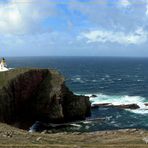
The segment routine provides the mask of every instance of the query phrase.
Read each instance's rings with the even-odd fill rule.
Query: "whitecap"
[[[122,116],[120,114],[116,116],[116,119],[120,118]]]
[[[82,121],[83,124],[91,124],[93,122],[91,121]]]
[[[148,114],[148,106],[145,106],[146,98],[140,96],[136,96],[120,95],[122,96],[118,95],[106,95],[101,93],[99,94],[93,94],[97,96],[95,97],[91,97],[93,95],[89,94],[87,94],[85,95],[90,97],[90,100],[92,103],[92,105],[96,104],[100,104],[109,103],[115,105],[121,105],[136,104],[141,108],[133,110],[128,109],[126,110],[133,112],[137,114]]]
[[[110,122],[110,124],[115,124],[117,122],[113,120],[113,121]]]
[[[141,82],[145,80],[139,79],[138,78],[137,82]]]
[[[89,126],[85,126],[85,130],[86,128],[87,130],[91,127]]]
[[[111,116],[108,116],[107,115],[106,120],[110,120],[114,117]]]
[[[148,110],[142,109],[138,109],[134,110],[128,110],[131,112],[135,112],[133,113],[146,115],[148,114]]]
[[[81,125],[73,123],[69,125],[76,127],[81,127]]]
[[[97,82],[97,80],[92,80],[92,82]]]
[[[104,79],[106,78],[101,78],[102,81],[106,80]]]
[[[105,76],[106,78],[110,78],[110,75],[106,74]]]
[[[123,79],[120,78],[116,80],[120,81]]]
[[[71,79],[73,83],[74,82],[81,83],[86,83],[80,78],[82,77],[75,77]]]
[[[80,81],[81,79],[82,78],[79,77],[75,78],[75,80]]]
[[[105,88],[101,86],[101,87],[98,88],[103,89]]]

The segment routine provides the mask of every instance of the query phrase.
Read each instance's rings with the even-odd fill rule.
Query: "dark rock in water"
[[[136,104],[131,104],[123,105],[125,104],[121,105],[114,105],[114,107],[125,109],[136,109],[141,108]]]
[[[148,103],[145,103],[145,106],[148,106]]]
[[[95,98],[98,96],[96,95],[92,94],[94,95],[92,95],[89,97]]]
[[[92,104],[91,107],[94,108],[107,106],[111,106],[113,104],[107,103],[103,103],[99,104]]]
[[[104,103],[100,104],[95,104],[91,105],[92,108],[103,107],[114,107],[124,109],[136,109],[141,108],[136,104],[130,104],[124,105],[126,104],[120,105],[115,105],[108,103]]]
[[[84,96],[79,96],[75,95],[65,86],[64,82],[64,78],[58,72],[54,70],[42,69],[27,69],[16,69],[5,72],[0,72],[0,121],[10,124],[14,124],[18,127],[22,128],[26,128],[36,121],[55,122],[61,122],[78,120],[85,119],[86,116],[90,115],[90,105],[89,98]]]

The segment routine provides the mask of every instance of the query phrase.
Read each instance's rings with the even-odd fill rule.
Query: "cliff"
[[[16,69],[5,72],[0,72],[0,121],[6,123],[14,125],[21,128],[25,126],[31,125],[33,123],[38,120],[40,121],[53,122],[65,122],[84,119],[90,114],[90,103],[88,97],[74,95],[65,85],[63,76],[58,73],[58,72],[54,70],[44,69],[25,69]]]

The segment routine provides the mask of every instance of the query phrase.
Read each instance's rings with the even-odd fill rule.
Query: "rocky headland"
[[[22,68],[20,69],[13,69],[9,71],[3,72],[0,73],[0,122],[6,123],[23,129],[27,128],[31,125],[36,121],[41,121],[51,123],[60,123],[78,120],[82,120],[86,118],[86,117],[90,115],[90,105],[89,98],[84,96],[79,96],[75,95],[65,86],[64,81],[64,77],[60,73],[55,70],[43,69],[32,69]]]
[[[146,130],[134,129],[128,129],[108,131],[102,131],[86,133],[80,132],[69,133],[65,132],[55,133],[47,133],[50,131],[46,130],[40,133],[29,133],[27,130],[17,129],[20,128],[26,129],[30,126],[36,121],[41,121],[51,123],[62,123],[85,119],[90,113],[91,106],[88,97],[74,95],[65,85],[63,76],[55,70],[43,69],[16,69],[5,72],[0,73],[0,123],[0,132],[0,147],[59,147],[66,148],[73,147],[77,148],[90,147],[101,147],[99,148],[106,147],[147,147],[148,139],[148,133]],[[135,109],[139,107],[134,104],[127,106],[115,106],[115,107],[124,108],[122,109],[129,108]],[[102,104],[97,104],[91,107],[99,107],[109,106],[114,107],[113,105],[108,103]]]

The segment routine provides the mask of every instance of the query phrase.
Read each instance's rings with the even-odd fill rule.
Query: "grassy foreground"
[[[83,133],[61,133],[47,134],[43,132],[44,133],[29,133],[26,131],[18,129],[2,123],[0,123],[0,147],[5,147],[3,148],[10,147],[15,147],[28,148],[26,147],[32,148],[37,147],[42,148],[40,147],[47,148],[91,148],[140,148],[144,148],[148,147],[148,144],[146,144],[146,140],[148,143],[148,131],[133,129],[122,130],[114,131],[103,131],[99,132]]]

